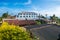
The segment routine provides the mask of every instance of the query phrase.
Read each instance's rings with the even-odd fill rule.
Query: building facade
[[[37,20],[38,18],[38,17],[37,13],[31,12],[21,12],[23,13],[18,13],[18,15],[16,15],[16,19],[23,20]]]

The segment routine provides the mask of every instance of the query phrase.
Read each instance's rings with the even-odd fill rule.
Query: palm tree
[[[58,20],[59,18],[55,16],[55,14],[52,15],[54,16],[50,16],[50,20],[52,20],[54,22],[58,22]]]

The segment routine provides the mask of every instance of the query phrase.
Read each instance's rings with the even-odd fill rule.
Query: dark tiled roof
[[[31,24],[29,25],[36,24],[34,20],[5,20],[4,21],[9,23],[10,24],[19,25],[23,26],[21,25],[27,25]]]

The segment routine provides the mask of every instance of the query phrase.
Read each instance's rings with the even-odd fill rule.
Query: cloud
[[[52,16],[54,14],[59,17],[60,17],[60,6],[55,6],[47,9],[43,9],[39,7],[31,6],[33,7],[27,10],[20,8],[10,8],[4,7],[0,7],[0,15],[4,14],[3,13],[8,11],[10,13],[8,14],[15,15],[22,11],[26,11],[35,12],[39,14],[40,12],[40,14],[45,16],[47,13],[48,16]]]
[[[4,6],[12,4],[13,5],[28,5],[32,3],[32,0],[28,0],[28,1],[23,3],[19,2],[7,3],[9,2],[1,2],[0,5],[4,5]]]
[[[15,5],[20,5],[22,4],[17,2],[15,3],[13,4]]]
[[[60,1],[60,0],[44,0],[47,1]]]
[[[29,1],[23,4],[27,5],[31,4],[32,0],[27,0]]]
[[[14,3],[14,5],[28,5],[32,3],[32,0],[28,0],[27,2],[21,3],[17,3],[19,2]]]
[[[5,7],[0,7],[0,16],[4,13],[8,11],[10,15],[15,15],[22,11],[21,9],[15,8],[17,9],[13,8],[14,9]]]
[[[33,6],[31,11],[34,12],[39,13],[37,14],[41,13],[40,14],[45,16],[47,13],[48,16],[52,16],[54,14],[59,17],[60,17],[60,6],[56,6],[46,9],[41,8]]]
[[[60,0],[51,0],[54,1],[60,1]]]
[[[60,6],[56,6],[56,7],[49,8],[49,9],[42,10],[39,12],[43,15],[44,14],[48,14],[48,16],[52,16],[54,14],[59,17],[60,17]]]
[[[30,11],[35,12],[39,14],[42,9],[41,8],[36,6],[32,6]]]

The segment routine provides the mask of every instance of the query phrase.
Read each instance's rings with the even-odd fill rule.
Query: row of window
[[[36,16],[16,16],[21,18],[22,17],[38,17]]]
[[[16,15],[19,16],[38,16],[36,15]]]
[[[36,14],[17,14],[20,15],[38,15]]]

